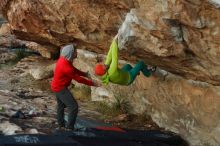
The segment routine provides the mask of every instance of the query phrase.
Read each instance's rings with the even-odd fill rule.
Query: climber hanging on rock
[[[146,77],[149,77],[153,74],[151,73],[156,71],[156,67],[149,67],[142,61],[137,62],[133,68],[130,64],[125,64],[122,68],[118,68],[118,45],[117,43],[118,35],[116,35],[111,44],[109,52],[108,52],[106,60],[104,64],[97,64],[95,67],[95,74],[99,76],[101,76],[102,83],[106,84],[106,85],[110,82],[115,84],[124,85],[130,85],[135,80],[136,76],[140,74],[140,70]]]

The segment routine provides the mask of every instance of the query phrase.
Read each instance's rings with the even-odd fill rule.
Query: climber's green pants
[[[147,65],[142,61],[140,61],[136,64],[135,65],[133,68],[130,64],[125,64],[122,68],[123,71],[128,71],[130,75],[131,79],[130,77],[130,81],[129,84],[131,84],[135,79],[138,74],[139,76],[140,71],[147,77],[151,76],[151,71],[147,69]]]

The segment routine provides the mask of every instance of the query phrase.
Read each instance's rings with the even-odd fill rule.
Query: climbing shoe
[[[148,66],[148,70],[152,71],[150,72],[155,72],[157,68],[156,66]]]
[[[154,66],[151,68],[151,72],[155,72],[157,68],[158,67]]]

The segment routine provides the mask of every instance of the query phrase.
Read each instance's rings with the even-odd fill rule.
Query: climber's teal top
[[[131,78],[129,72],[122,70],[118,68],[118,46],[116,40],[117,39],[113,39],[112,43],[110,47],[110,49],[107,55],[107,57],[105,63],[105,64],[109,66],[109,68],[105,75],[103,75],[101,79],[103,83],[107,85],[110,82],[117,84],[124,85],[128,85],[130,82]]]

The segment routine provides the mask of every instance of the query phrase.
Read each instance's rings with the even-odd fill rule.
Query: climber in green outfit
[[[124,85],[130,85],[135,80],[136,76],[140,74],[140,70],[146,77],[150,77],[154,71],[155,73],[156,67],[147,68],[149,67],[142,61],[140,61],[133,67],[129,64],[125,64],[122,68],[118,68],[118,53],[117,34],[116,36],[113,40],[105,62],[104,64],[97,64],[95,67],[95,74],[99,76],[101,76],[102,83],[106,84],[106,85],[110,82],[115,84]]]

